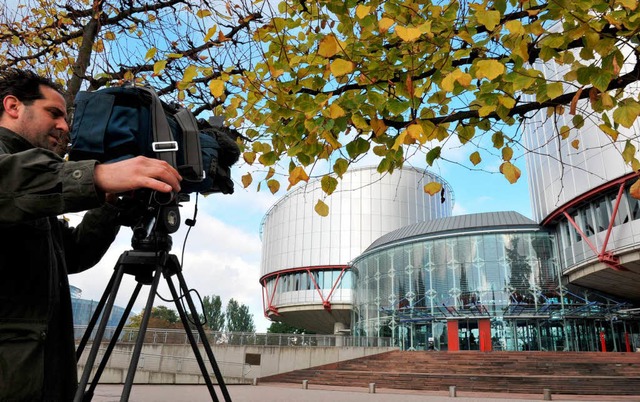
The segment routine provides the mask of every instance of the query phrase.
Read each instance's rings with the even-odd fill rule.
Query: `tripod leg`
[[[192,315],[193,316],[193,320],[202,341],[203,346],[211,364],[220,389],[226,402],[231,402],[231,398],[218,365],[215,358],[207,337],[206,333],[205,333],[201,323],[196,314],[197,311],[190,294],[189,289],[180,270],[176,272],[180,286]],[[169,280],[172,293],[176,293],[173,287],[173,283]],[[177,304],[178,306],[177,298],[177,294],[173,294]],[[185,329],[187,329],[186,323],[185,321]],[[191,333],[188,329],[187,333]]]
[[[82,339],[81,340],[76,351],[76,360],[79,360],[86,345],[97,322],[99,317],[103,310],[108,297],[113,286],[114,281],[117,275],[118,271],[115,269],[96,308],[89,322]]]
[[[119,264],[114,275],[112,286],[100,324],[97,331],[84,369],[74,398],[74,402],[81,402],[84,398],[84,392],[88,383],[89,377],[97,356],[113,306],[124,272],[123,266]]]
[[[196,341],[190,328],[189,327],[189,320],[185,311],[179,301],[179,297],[170,276],[166,276],[167,282],[170,289],[172,296],[176,303],[176,307],[184,327],[187,336],[206,384],[213,401],[218,402],[219,400],[217,396],[212,382]],[[194,318],[194,322],[198,322],[196,318]],[[203,342],[206,341],[203,337]]]
[[[142,283],[137,283],[136,287],[133,292],[129,302],[115,331],[105,352],[93,378],[91,385],[85,394],[85,400],[89,402],[92,398],[101,376],[105,368],[109,358],[116,344],[118,343],[121,332],[129,317],[129,315],[137,298],[142,287]]]
[[[123,390],[121,397],[121,401],[128,401],[130,394],[132,385],[144,340],[146,331],[153,307],[153,303],[162,271],[162,265],[157,265],[155,274],[150,288],[148,297],[136,342],[132,355]]]

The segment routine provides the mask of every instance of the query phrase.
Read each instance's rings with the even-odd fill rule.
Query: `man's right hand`
[[[180,192],[180,182],[182,178],[176,169],[166,162],[161,160],[139,156],[137,157],[117,162],[100,164],[96,165],[94,172],[94,181],[97,187],[106,193],[121,193],[138,189],[145,188],[166,193],[173,191]]]

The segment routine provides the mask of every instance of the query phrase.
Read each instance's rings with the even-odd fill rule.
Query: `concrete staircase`
[[[341,386],[366,387],[373,382],[380,388],[444,391],[455,385],[458,391],[525,393],[540,393],[545,389],[550,389],[553,394],[600,395],[640,395],[640,353],[558,352],[483,352],[471,351],[449,352],[418,352],[395,351],[261,378],[261,382],[301,383],[306,379],[311,384]]]

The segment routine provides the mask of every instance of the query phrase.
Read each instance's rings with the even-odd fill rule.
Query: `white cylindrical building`
[[[410,168],[398,169],[392,174],[381,175],[372,167],[351,170],[344,174],[333,194],[327,196],[322,192],[320,180],[313,181],[294,190],[279,200],[265,215],[261,229],[263,246],[261,276],[265,314],[272,319],[320,333],[348,332],[352,305],[352,279],[348,264],[380,236],[413,223],[450,216],[454,202],[453,190],[442,178],[428,171]],[[444,184],[442,194],[431,196],[423,191],[424,185],[434,181]],[[323,218],[314,211],[315,203],[321,199],[329,206],[329,215]]]
[[[640,149],[638,138],[640,124],[637,120],[631,128],[617,127],[618,137],[616,142],[599,127],[603,122],[602,112],[594,112],[588,99],[577,102],[577,108],[584,117],[584,127],[574,128],[574,115],[570,114],[568,106],[560,113],[548,115],[546,110],[539,111],[527,121],[524,138],[527,149],[527,166],[534,219],[546,227],[555,229],[558,240],[558,250],[564,275],[570,283],[631,300],[640,301],[638,273],[640,269],[637,253],[640,248],[640,205],[637,200],[629,195],[629,187],[637,178],[631,167],[623,161],[622,152],[628,144]],[[573,92],[582,86],[576,82],[565,82],[564,77],[569,68],[551,62],[535,66],[544,73],[547,80],[564,82],[566,92]],[[572,128],[568,138],[562,139],[557,133],[563,125]],[[638,86],[627,88],[627,96],[636,97],[639,92]],[[628,72],[630,66],[624,65],[620,74]],[[612,113],[607,113],[608,120],[613,121]]]

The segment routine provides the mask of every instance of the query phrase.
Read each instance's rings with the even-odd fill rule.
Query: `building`
[[[574,127],[573,116],[568,113],[547,114],[546,110],[528,117],[524,132],[533,220],[512,212],[450,216],[420,192],[406,193],[383,187],[363,194],[352,191],[337,197],[327,222],[318,217],[297,218],[313,210],[309,204],[319,198],[318,185],[300,188],[277,203],[263,221],[264,241],[262,283],[267,317],[324,333],[332,329],[363,337],[386,336],[403,349],[477,350],[632,351],[640,346],[640,201],[630,196],[629,188],[639,177],[621,158],[625,145],[640,149],[640,121],[629,128],[618,127],[619,139],[614,143],[598,129],[599,121],[587,119],[563,141],[556,136],[558,127]],[[564,82],[564,67],[549,63],[537,66],[549,78]],[[385,210],[366,209],[392,194],[403,194],[402,207],[389,203]],[[403,220],[398,216],[408,205],[427,208],[422,215],[418,212]],[[331,272],[332,278],[322,281],[312,275],[317,270]],[[340,252],[347,238],[356,240],[347,252]],[[306,273],[315,287],[298,283]],[[589,111],[589,100],[581,100],[577,107]],[[421,190],[422,186],[407,182],[401,187]],[[304,257],[315,247],[313,258]],[[314,325],[327,319],[327,325]],[[361,226],[351,224],[355,218]],[[447,184],[445,194],[452,192]],[[636,86],[631,92],[640,93]]]
[[[84,299],[82,297],[82,292],[80,288],[70,285],[71,299],[73,317],[73,321],[76,333],[75,334],[76,338],[80,339],[83,335],[82,331],[89,323],[97,308],[99,302],[94,300]],[[116,327],[118,324],[125,311],[125,308],[113,305],[107,326],[110,327]],[[99,324],[101,317],[101,315],[97,321],[96,328]]]
[[[345,173],[336,191],[329,197],[325,197],[319,180],[310,182],[281,198],[266,214],[261,225],[261,234],[263,245],[261,281],[263,288],[263,301],[266,315],[271,319],[287,323],[320,333],[339,333],[350,330],[353,297],[353,277],[348,264],[375,240],[386,233],[413,223],[450,216],[454,202],[454,195],[448,183],[433,173],[411,168],[397,170],[392,174],[380,175],[375,168],[360,168]],[[444,185],[441,196],[433,197],[424,193],[423,185],[436,180]],[[313,210],[317,200],[324,198],[330,209],[329,217],[322,217]]]

